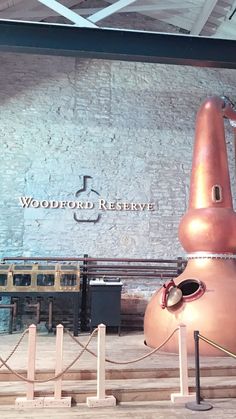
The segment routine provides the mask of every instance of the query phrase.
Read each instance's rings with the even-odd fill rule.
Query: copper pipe
[[[48,316],[48,331],[50,332],[52,331],[53,321],[53,302],[50,298],[49,301],[49,306],[48,311],[49,309]]]
[[[4,309],[13,309],[13,311],[15,307],[15,303],[13,304],[0,304],[0,310],[1,308]]]
[[[195,139],[192,167],[192,171],[190,183],[191,185],[189,203],[189,209],[213,207],[217,207],[232,208],[232,198],[231,194],[226,145],[225,140],[223,116],[233,113],[231,106],[229,111],[229,105],[221,98],[217,97],[213,97],[207,99],[202,105],[197,113]],[[221,202],[213,202],[211,194],[212,185],[221,185],[223,190],[223,198]]]
[[[28,304],[28,307],[31,308],[35,308],[36,310],[36,323],[39,324],[40,320],[40,308],[41,304],[39,300],[38,302],[37,302],[34,304]]]
[[[201,106],[198,112],[196,122],[196,129],[191,178],[190,183],[190,190],[189,209],[180,222],[179,231],[179,238],[182,245],[188,253],[198,252],[225,253],[234,253],[236,248],[236,216],[233,210],[227,155],[224,130],[224,122],[223,117],[229,117],[233,120],[236,120],[236,113],[229,101],[223,98],[217,97],[210,97]]]
[[[41,304],[39,300],[36,304],[37,308],[36,306],[36,321],[38,325],[40,322],[40,312]]]
[[[13,321],[16,317],[17,313],[17,303],[15,300],[13,303]]]

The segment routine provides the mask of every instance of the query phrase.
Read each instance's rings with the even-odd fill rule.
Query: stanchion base
[[[114,396],[107,396],[103,399],[99,399],[96,397],[87,397],[87,406],[90,407],[109,407],[116,406],[116,400]]]
[[[44,406],[44,397],[40,397],[29,400],[24,397],[20,397],[15,399],[15,407],[16,409],[29,408],[43,408]]]
[[[59,399],[55,399],[54,397],[45,397],[44,400],[44,407],[51,408],[49,407],[55,408],[53,407],[64,408],[71,407],[71,397],[63,397]]]
[[[171,395],[171,399],[172,403],[187,403],[194,402],[196,399],[196,394],[194,393],[189,394],[185,395],[183,395],[180,393],[172,393]]]
[[[185,404],[185,407],[190,410],[197,411],[206,411],[212,409],[213,407],[210,403],[204,402],[199,403],[201,404],[196,403],[196,401],[194,402],[190,402]]]

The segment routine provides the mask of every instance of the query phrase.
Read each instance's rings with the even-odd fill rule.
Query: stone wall
[[[1,187],[0,192],[0,242],[1,256],[81,256],[85,253],[97,257],[118,257],[175,258],[184,254],[177,237],[178,224],[187,207],[195,118],[199,105],[208,95],[217,94],[235,98],[235,70],[199,68],[169,65],[33,55],[2,53],[0,59],[0,137],[2,153],[0,164]],[[40,200],[79,201],[95,203],[94,209],[44,208],[22,208],[19,201],[22,196]],[[154,203],[154,211],[99,210],[97,206],[99,198],[109,202],[136,203]],[[226,121],[227,141],[229,147],[231,175],[234,181],[234,171],[232,134]],[[99,222],[76,222],[74,218],[96,219],[100,215]],[[84,198],[82,194],[84,176],[90,176]],[[139,284],[138,295],[146,292]]]

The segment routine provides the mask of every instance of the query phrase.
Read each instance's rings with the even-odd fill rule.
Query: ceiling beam
[[[203,7],[202,7],[201,11],[193,25],[191,31],[190,30],[191,35],[199,35],[201,32],[210,16],[218,1],[219,0],[206,0]]]
[[[1,10],[2,3],[0,3],[0,19],[21,20],[27,21],[32,19],[33,20],[37,20],[39,21],[46,18],[51,17],[58,16],[58,12],[43,6],[39,1],[37,5],[31,0],[20,0],[20,4],[13,6],[13,5],[7,9]],[[70,9],[75,6],[78,7],[79,3],[81,3],[85,0],[66,0],[66,7]],[[77,13],[74,9],[73,12]]]
[[[19,0],[22,1],[22,9],[17,10],[13,9],[6,9],[1,12],[1,4],[0,7],[0,19],[7,19],[16,20],[22,19],[25,21],[35,20],[39,21],[46,18],[50,19],[50,17],[58,16],[58,12],[51,9],[41,10],[38,8],[32,8],[33,4],[30,3],[31,0],[28,0],[29,4],[24,0]],[[119,10],[119,13],[127,13],[138,12],[142,13],[149,12],[154,12],[156,16],[158,14],[156,13],[171,10],[182,10],[183,12],[195,9],[199,9],[199,6],[190,5],[187,3],[181,2],[181,4],[175,6],[174,4],[168,4],[160,2],[150,5],[131,5],[126,7]],[[73,12],[81,16],[87,16],[92,15],[104,9],[105,8],[74,8]],[[77,3],[78,6],[78,0],[70,0],[67,4],[67,9],[73,6]]]
[[[56,12],[60,15],[63,16],[75,24],[79,26],[84,27],[94,28],[97,26],[96,25],[84,18],[79,15],[73,11],[69,9],[57,1],[55,0],[36,0],[38,1],[46,6]]]
[[[1,1],[0,6],[0,11],[8,9],[17,5],[17,4],[22,2],[24,0],[8,0],[6,1]]]
[[[193,10],[194,9],[199,9],[198,5],[194,6],[194,5],[187,4],[183,3],[174,5],[175,4],[167,4],[161,3],[142,5],[136,5],[126,6],[126,7],[119,10],[119,13],[142,12],[156,12],[154,13],[170,10],[184,10],[188,11],[189,9]],[[81,15],[88,15],[96,13],[105,9],[97,8],[77,8],[73,10]]]
[[[111,5],[107,7],[106,7],[92,15],[88,17],[89,21],[96,23],[97,22],[117,12],[118,12],[132,3],[133,3],[138,0],[120,0],[118,1],[117,1]]]
[[[38,23],[15,21],[0,20],[0,51],[67,56],[77,56],[91,58],[147,62],[184,65],[207,67],[236,68],[236,41],[227,39],[209,38],[186,35],[136,31],[111,29],[89,28],[81,28],[76,26]]]

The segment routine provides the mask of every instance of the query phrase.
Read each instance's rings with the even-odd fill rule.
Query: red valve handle
[[[163,288],[161,300],[161,305],[162,309],[165,309],[167,306],[167,298],[169,291],[171,288],[176,286],[173,279],[171,279],[171,280],[167,282],[167,283],[163,285]]]

